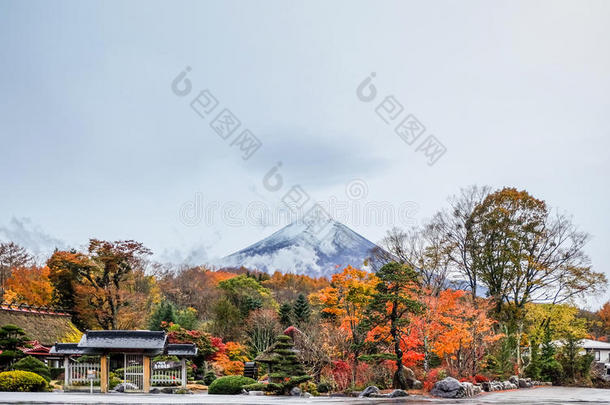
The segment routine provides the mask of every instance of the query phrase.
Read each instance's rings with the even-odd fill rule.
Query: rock
[[[293,387],[290,392],[290,395],[293,396],[301,396],[302,392],[300,388],[296,387]]]
[[[161,392],[159,388],[158,388],[155,387],[150,389],[149,393],[156,394],[160,393]]]
[[[250,391],[249,390],[248,395],[253,396],[263,396],[264,394],[264,392],[262,391]]]
[[[497,381],[493,381],[491,382],[490,383],[491,387],[491,391],[498,391],[503,390],[503,385],[501,382]]]
[[[529,382],[525,379],[520,378],[518,381],[518,387],[521,388],[531,388],[531,382]]]
[[[430,392],[431,395],[444,398],[463,398],[465,394],[465,389],[459,381],[451,377],[448,377],[440,381],[436,382],[433,388]]]
[[[491,387],[491,383],[489,382],[482,382],[481,387],[483,391],[488,392],[492,391]]]
[[[138,387],[135,385],[131,383],[120,383],[115,387],[115,391],[120,392],[125,392],[125,390],[138,390]]]
[[[301,394],[301,397],[306,398],[311,398],[312,395],[310,393],[306,392],[305,392]]]
[[[167,394],[172,394],[173,392],[173,388],[169,387],[163,387],[162,389],[161,387],[161,392]]]
[[[480,385],[474,385],[473,388],[473,395],[478,395],[482,393],[482,389]]]
[[[375,386],[369,386],[365,388],[365,390],[360,393],[359,397],[369,397],[373,394],[379,394],[380,392],[379,388]]]
[[[512,383],[510,383],[510,385],[509,389],[513,389],[512,390],[518,389],[518,386]]]
[[[423,387],[423,383],[421,381],[417,380],[416,379],[413,383],[412,389],[422,389]]]
[[[509,381],[507,380],[502,382],[503,389],[506,390],[510,389],[510,387],[512,383]]]
[[[468,382],[462,382],[461,384],[464,388],[464,396],[466,397],[470,397],[474,396],[474,386],[472,383]]]
[[[509,378],[510,383],[515,384],[513,385],[517,385],[519,384],[518,380],[519,380],[517,376],[515,375],[514,375]]]
[[[406,391],[400,389],[396,389],[389,393],[389,398],[406,397],[409,395]]]

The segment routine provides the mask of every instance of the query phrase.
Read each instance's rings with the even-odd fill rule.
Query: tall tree
[[[28,253],[26,249],[12,242],[6,242],[4,243],[0,243],[0,300],[4,299],[5,285],[6,281],[9,279],[12,273],[13,269],[25,266],[33,262],[33,257]]]
[[[372,300],[369,306],[369,316],[373,325],[388,327],[394,350],[397,369],[394,376],[393,383],[394,388],[407,389],[407,382],[403,370],[403,351],[401,346],[402,340],[408,333],[407,328],[410,322],[409,316],[421,312],[422,304],[417,301],[419,286],[418,274],[408,265],[393,262],[386,264],[377,271],[376,275],[379,280]]]
[[[504,303],[509,304],[513,309],[520,310],[529,302],[540,301],[559,303],[587,293],[595,293],[604,288],[607,282],[605,274],[592,271],[589,259],[583,249],[589,239],[589,235],[578,230],[568,217],[559,214],[551,215],[545,201],[536,199],[524,191],[518,191],[513,188],[505,188],[486,197],[484,201],[476,207],[468,222],[468,246],[473,257],[474,266],[481,280],[489,289],[489,293],[496,301],[498,308]]]
[[[286,328],[292,325],[293,311],[292,305],[290,303],[286,302],[280,306],[279,315],[279,321],[281,325],[285,328]]]
[[[309,302],[307,298],[304,294],[299,294],[293,306],[293,313],[295,322],[297,326],[301,326],[309,321],[311,314],[311,310]]]
[[[51,270],[50,279],[57,286],[66,286],[66,291],[57,299],[71,305],[78,314],[79,319],[89,327],[100,327],[104,329],[131,328],[140,327],[145,318],[141,316],[141,312],[148,313],[157,293],[154,277],[145,275],[143,269],[144,257],[152,253],[140,243],[132,240],[111,242],[91,239],[86,254],[75,252],[55,252],[48,263]]]
[[[366,337],[366,331],[362,324],[366,310],[373,296],[378,280],[374,274],[348,266],[343,271],[332,276],[330,287],[324,288],[312,296],[321,303],[323,314],[330,314],[332,319],[336,319],[340,323],[340,327],[347,331],[350,337],[350,352],[354,358],[352,369],[352,384],[356,384],[358,365],[358,359],[364,346]]]

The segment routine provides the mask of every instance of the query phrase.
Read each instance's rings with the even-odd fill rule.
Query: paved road
[[[183,395],[157,394],[152,395],[115,393],[107,394],[62,393],[58,392],[48,393],[22,393],[0,392],[0,403],[61,404],[186,404],[226,405],[239,404],[250,405],[273,404],[315,405],[330,404],[334,405],[345,404],[388,404],[399,403],[412,405],[419,404],[433,405],[438,404],[542,404],[546,405],[565,404],[610,404],[610,390],[582,388],[552,387],[539,388],[491,393],[486,393],[475,398],[456,400],[445,400],[414,396],[394,400],[382,399],[366,399],[329,397],[301,398],[242,396],[209,395],[205,394]]]

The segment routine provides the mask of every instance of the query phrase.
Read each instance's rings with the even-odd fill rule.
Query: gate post
[[[184,388],[186,388],[187,382],[187,375],[186,364],[186,360],[187,359],[183,358],[181,360],[181,386]]]
[[[143,389],[144,393],[149,393],[150,391],[150,376],[151,378],[150,372],[151,368],[150,363],[150,357],[144,354],[143,359]]]
[[[105,354],[100,357],[100,389],[101,393],[107,393],[108,391],[108,358]]]
[[[70,374],[71,372],[70,367],[69,356],[65,355],[64,358],[64,388],[63,386],[64,391],[67,391],[70,383]]]

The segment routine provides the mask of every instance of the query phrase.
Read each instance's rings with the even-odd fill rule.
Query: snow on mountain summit
[[[261,270],[270,273],[277,271],[288,273],[306,274],[313,277],[328,276],[348,265],[362,267],[364,262],[370,255],[371,251],[376,245],[341,223],[333,220],[316,220],[312,222],[293,222],[264,239],[244,249],[225,257],[217,264],[221,267],[244,267]]]

